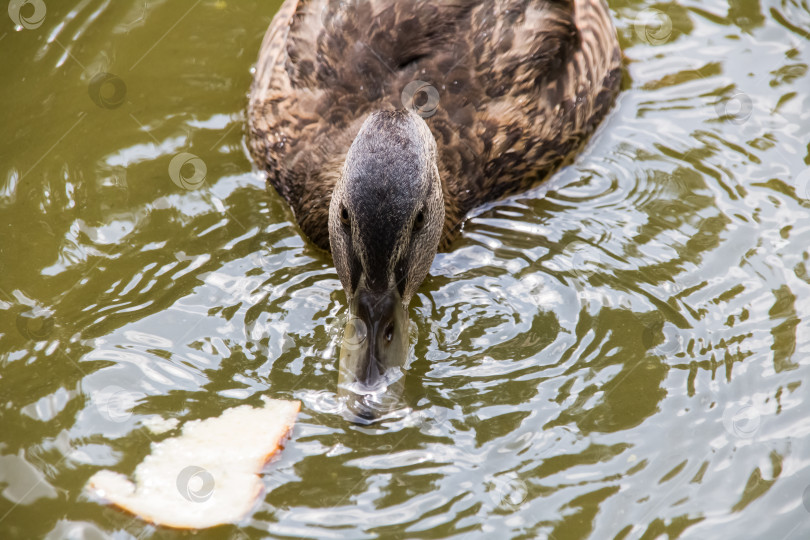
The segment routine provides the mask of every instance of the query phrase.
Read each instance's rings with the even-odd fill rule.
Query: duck
[[[260,48],[247,106],[247,147],[268,183],[289,205],[303,234],[319,248],[330,251],[350,312],[340,352],[340,387],[351,387],[355,395],[368,395],[396,379],[408,356],[410,302],[428,274],[437,252],[452,247],[467,213],[483,203],[525,190],[541,182],[578,152],[614,104],[621,82],[621,52],[609,11],[603,0],[285,0],[270,24]]]

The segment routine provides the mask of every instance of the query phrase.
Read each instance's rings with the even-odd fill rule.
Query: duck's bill
[[[346,325],[340,352],[338,395],[344,398],[347,406],[345,416],[351,421],[365,424],[370,423],[395,407],[401,396],[404,385],[403,369],[407,361],[409,341],[409,319],[398,292],[394,290],[378,293],[360,290],[355,295],[350,305],[350,317]]]

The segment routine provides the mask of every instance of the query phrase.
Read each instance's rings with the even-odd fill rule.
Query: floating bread
[[[190,421],[184,425],[180,436],[152,444],[152,452],[136,467],[134,484],[124,475],[107,470],[99,471],[90,478],[86,487],[90,492],[150,522],[175,528],[196,529],[237,522],[250,512],[262,490],[263,484],[258,474],[268,460],[277,450],[286,434],[292,429],[301,402],[265,399],[265,406],[259,409],[244,405],[226,410],[219,417]]]

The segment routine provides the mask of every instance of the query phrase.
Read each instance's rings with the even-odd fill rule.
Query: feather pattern
[[[340,174],[347,151],[369,113],[412,105],[419,108],[437,142],[439,172],[443,185],[446,214],[441,247],[447,248],[467,212],[482,203],[529,187],[552,172],[585,141],[612,105],[621,79],[621,55],[614,27],[602,0],[286,0],[272,21],[262,45],[249,101],[248,145],[253,158],[267,173],[269,182],[288,201],[303,232],[318,246],[329,250],[328,215],[332,191]],[[411,104],[408,88],[422,88]]]

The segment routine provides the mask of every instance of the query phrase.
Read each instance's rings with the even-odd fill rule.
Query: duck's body
[[[446,248],[466,213],[481,203],[527,188],[544,177],[581,146],[611,106],[619,86],[621,57],[616,34],[603,0],[548,1],[544,0],[286,0],[271,24],[261,48],[249,105],[249,148],[256,162],[267,171],[270,184],[286,199],[304,233],[319,247],[329,250],[328,217],[331,197],[349,148],[367,116],[374,111],[403,108],[414,87],[413,80],[429,84],[423,115],[437,143],[439,175],[444,189],[445,218],[441,244]]]
[[[353,316],[341,352],[340,381],[354,394],[363,396],[356,414],[371,418],[365,399],[382,385],[391,388],[408,352],[408,304],[428,272],[439,245],[448,246],[466,213],[476,205],[528,187],[548,174],[581,145],[612,105],[620,80],[620,52],[613,26],[602,0],[285,0],[269,29],[262,45],[249,104],[249,146],[255,160],[267,171],[270,184],[288,201],[304,233],[321,248],[330,249]]]

